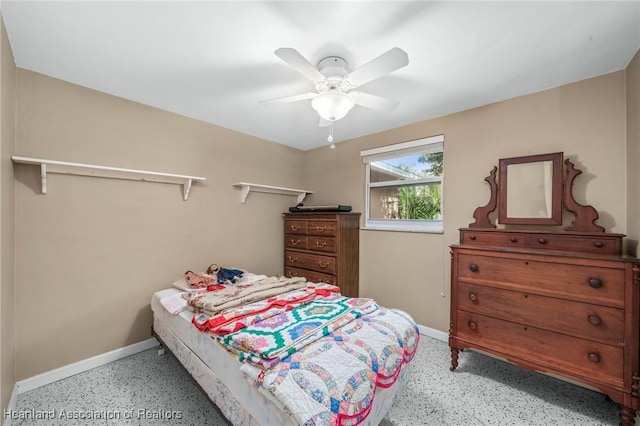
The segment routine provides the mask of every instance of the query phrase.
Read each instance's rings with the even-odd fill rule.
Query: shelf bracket
[[[245,203],[249,193],[251,189],[251,185],[243,185],[241,191],[241,203]]]
[[[183,185],[183,200],[187,202],[188,198],[191,188],[193,179],[186,179]]]
[[[46,163],[42,163],[40,164],[41,168],[41,190],[42,194],[46,194],[47,192],[47,167]]]

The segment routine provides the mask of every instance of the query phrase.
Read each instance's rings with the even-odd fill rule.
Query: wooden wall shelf
[[[163,183],[183,185],[183,200],[187,201],[193,181],[205,181],[207,178],[201,177],[191,176],[139,170],[68,162],[16,156],[11,156],[13,162],[40,166],[41,172],[41,177],[42,193],[47,194],[47,174],[52,173],[77,175],[141,181]]]

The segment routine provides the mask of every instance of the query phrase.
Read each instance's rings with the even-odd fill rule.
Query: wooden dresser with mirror
[[[624,235],[608,233],[594,222],[600,217],[594,207],[578,204],[572,196],[573,181],[580,173],[569,160],[563,161],[563,152],[499,160],[499,177],[495,166],[486,179],[492,189],[489,203],[474,212],[475,222],[460,230],[460,243],[452,246],[450,347],[452,360],[451,371],[457,369],[460,349],[473,349],[503,358],[522,367],[566,378],[606,394],[620,407],[620,423],[633,426],[636,409],[640,408],[639,324],[640,320],[640,264],[637,259],[622,255]],[[562,207],[576,217],[569,226],[562,228]],[[499,228],[489,218],[497,208]]]

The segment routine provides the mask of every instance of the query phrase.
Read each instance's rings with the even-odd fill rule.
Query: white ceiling
[[[328,128],[318,126],[318,117],[308,100],[266,107],[258,101],[312,91],[314,85],[272,53],[279,47],[294,47],[314,65],[327,55],[344,57],[351,71],[397,45],[408,53],[409,65],[360,87],[358,90],[400,101],[399,108],[388,114],[357,106],[334,126],[336,142],[534,92],[626,68],[640,46],[640,0],[628,1],[511,2],[353,1],[312,2],[304,1],[195,1],[38,1],[0,1],[15,61],[19,67],[296,148],[306,150],[327,144]]]

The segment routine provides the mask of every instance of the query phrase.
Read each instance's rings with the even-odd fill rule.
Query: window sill
[[[442,224],[431,226],[421,226],[393,225],[375,225],[369,224],[360,228],[361,230],[368,231],[382,231],[401,232],[422,233],[439,234],[443,234],[443,228]]]

